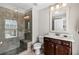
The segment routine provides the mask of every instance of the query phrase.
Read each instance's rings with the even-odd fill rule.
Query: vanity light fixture
[[[60,7],[59,3],[57,6],[56,4],[56,9],[59,9]]]
[[[55,7],[51,6],[50,10],[51,8],[51,11],[64,7],[68,5],[66,3],[62,3],[60,4],[55,5]]]
[[[51,7],[51,11],[55,10],[54,9],[54,7]]]

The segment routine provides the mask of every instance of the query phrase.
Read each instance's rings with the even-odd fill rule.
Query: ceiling
[[[0,3],[0,6],[6,7],[12,9],[16,9],[21,11],[21,12],[29,9],[33,7],[33,6],[37,6],[37,7],[39,10],[47,7],[50,5],[56,4],[54,3]]]
[[[21,12],[25,12],[24,11],[29,9],[32,8],[33,5],[30,3],[0,3],[0,6],[14,10],[17,10]]]

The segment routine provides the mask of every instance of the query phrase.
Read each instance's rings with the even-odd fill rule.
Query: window
[[[14,20],[5,19],[5,38],[12,38],[17,37],[17,22],[18,21]]]

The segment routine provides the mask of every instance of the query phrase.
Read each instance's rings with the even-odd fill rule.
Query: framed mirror
[[[69,15],[68,14],[68,9],[65,5],[65,7],[60,7],[63,5],[60,4],[52,7],[51,6],[50,13],[50,24],[49,22],[50,27],[48,28],[50,28],[50,32],[66,32],[67,30],[67,20]],[[58,8],[58,6],[59,6],[59,7]]]

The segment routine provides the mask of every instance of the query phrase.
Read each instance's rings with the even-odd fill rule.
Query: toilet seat
[[[41,47],[41,43],[35,43],[34,45],[34,49],[40,49]]]
[[[39,43],[35,43],[33,46],[34,50],[35,50],[35,54],[38,55],[42,52],[40,52],[41,46],[43,44]]]

